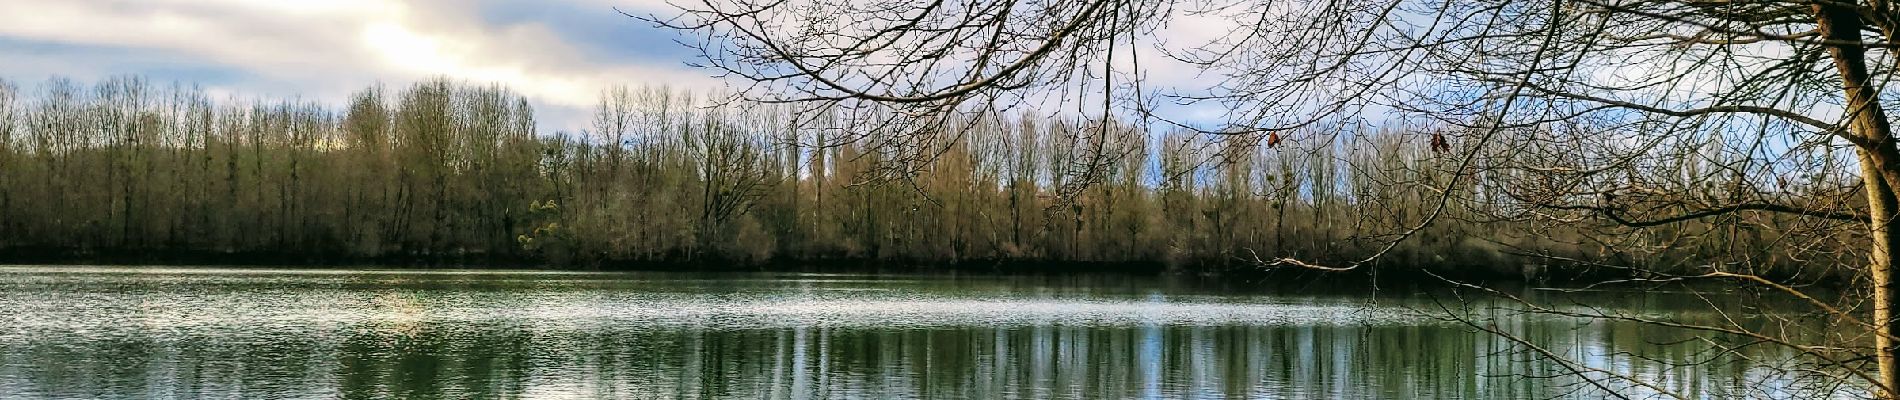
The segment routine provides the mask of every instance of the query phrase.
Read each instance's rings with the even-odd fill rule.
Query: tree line
[[[1747,306],[1708,304],[1707,310],[1738,318],[1701,323],[1671,316],[1641,317],[1614,310],[1577,311],[1593,299],[1527,298],[1444,275],[1428,278],[1519,305],[1519,311],[1568,318],[1638,322],[1710,336],[1704,354],[1727,354],[1764,344],[1802,353],[1770,371],[1818,388],[1864,387],[1872,398],[1900,399],[1900,270],[1893,267],[1900,258],[1900,146],[1887,110],[1897,98],[1887,86],[1899,68],[1900,8],[1890,1],[1621,1],[1423,0],[1190,2],[1062,1],[881,2],[872,7],[850,0],[730,0],[697,3],[635,18],[694,36],[695,65],[744,84],[746,99],[824,107],[871,108],[918,115],[994,105],[1054,93],[1067,99],[1100,98],[1100,109],[1168,120],[1171,104],[1218,110],[1223,124],[1201,133],[1268,137],[1328,123],[1409,118],[1432,122],[1429,146],[1453,159],[1449,180],[1392,181],[1434,194],[1423,212],[1379,236],[1386,239],[1361,257],[1330,259],[1284,254],[1265,255],[1257,265],[1335,272],[1365,270],[1423,240],[1446,237],[1431,228],[1477,217],[1485,239],[1507,232],[1533,232],[1554,242],[1609,249],[1598,257],[1571,257],[1557,251],[1506,251],[1633,274],[1593,280],[1593,288],[1737,293],[1798,300],[1813,306],[1797,316]],[[1653,376],[1606,374],[1582,356],[1552,353],[1469,305],[1440,315],[1518,342],[1519,349],[1570,367],[1567,372],[1525,378],[1576,377],[1602,398],[1669,384]],[[1147,77],[1175,75],[1193,70],[1194,81],[1159,85]],[[1358,210],[1385,212],[1383,204],[1362,203]],[[1378,173],[1390,165],[1353,165]],[[1812,290],[1812,282],[1847,291]]]
[[[1279,136],[1212,136],[1185,129],[1158,129],[1112,119],[996,112],[966,113],[929,125],[942,139],[925,146],[880,146],[871,130],[907,128],[851,124],[849,119],[766,105],[725,103],[718,97],[658,87],[606,89],[587,130],[539,133],[529,101],[503,87],[434,79],[393,90],[378,86],[358,91],[341,110],[306,100],[215,100],[201,88],[120,76],[89,85],[57,78],[31,89],[0,83],[0,247],[17,259],[82,259],[107,255],[218,260],[258,257],[292,260],[451,263],[540,263],[569,266],[607,266],[632,263],[898,262],[924,264],[993,263],[1116,263],[1196,269],[1255,268],[1262,256],[1341,259],[1373,251],[1380,238],[1432,209],[1444,189],[1459,193],[1444,217],[1380,261],[1384,266],[1470,268],[1486,273],[1523,274],[1551,265],[1588,266],[1580,259],[1691,266],[1744,256],[1766,269],[1799,268],[1808,262],[1768,244],[1785,237],[1747,233],[1646,250],[1589,242],[1591,224],[1543,224],[1499,215],[1531,210],[1502,186],[1524,187],[1503,174],[1442,187],[1452,175],[1445,134],[1425,127],[1409,130],[1340,128],[1326,139],[1284,143]],[[1717,223],[1692,223],[1640,232],[1660,240],[1723,232]]]

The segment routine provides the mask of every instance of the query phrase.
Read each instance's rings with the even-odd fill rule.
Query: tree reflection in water
[[[509,273],[209,273],[201,271],[0,269],[0,313],[15,323],[0,326],[0,392],[27,397],[451,398],[542,397],[823,399],[828,398],[1600,398],[1574,379],[1528,379],[1556,374],[1557,367],[1499,337],[1447,322],[1397,313],[1418,300],[1402,296],[1272,295],[1201,289],[1143,278],[785,279],[781,276],[613,275],[521,276]],[[1590,323],[1495,310],[1500,328],[1603,369],[1650,378],[1670,389],[1707,397],[1854,395],[1849,389],[1795,387],[1762,365],[1793,357],[1765,347],[1749,354],[1712,356],[1680,331],[1602,322]],[[1626,308],[1661,311],[1671,300],[1664,294],[1614,294]],[[1661,361],[1711,360],[1691,366],[1669,366]]]

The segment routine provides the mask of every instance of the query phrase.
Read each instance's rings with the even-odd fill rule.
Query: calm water
[[[421,272],[73,267],[0,267],[0,397],[49,398],[908,398],[1598,398],[1605,393],[1581,390],[1575,379],[1533,379],[1557,369],[1497,336],[1483,334],[1423,313],[1437,308],[1427,295],[1314,294],[1277,285],[1145,277],[983,277],[790,274],[644,274],[436,271]],[[1481,310],[1503,317],[1505,329],[1592,366],[1650,379],[1693,396],[1790,395],[1793,389],[1744,359],[1675,368],[1656,363],[1699,356],[1679,332]],[[1605,294],[1634,312],[1673,313],[1667,294]]]

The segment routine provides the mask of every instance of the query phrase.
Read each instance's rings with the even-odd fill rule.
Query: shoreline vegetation
[[[37,263],[352,264],[499,266],[589,269],[864,269],[1089,270],[1308,275],[1320,272],[1258,264],[1270,255],[1322,261],[1352,259],[1377,250],[1379,235],[1401,230],[1439,199],[1430,182],[1445,182],[1450,174],[1424,135],[1398,131],[1354,132],[1339,143],[1293,144],[1271,138],[1217,137],[1075,117],[970,113],[942,123],[942,139],[925,146],[879,144],[877,129],[770,106],[720,106],[695,94],[662,88],[606,89],[588,130],[539,133],[528,100],[504,88],[434,79],[394,91],[376,86],[359,92],[341,110],[308,101],[216,100],[198,87],[120,76],[89,85],[57,78],[29,89],[0,81],[0,261]],[[1772,245],[1800,231],[1748,230],[1695,221],[1628,233],[1654,236],[1670,245],[1632,250],[1592,244],[1586,238],[1612,228],[1584,223],[1557,225],[1494,218],[1513,211],[1482,179],[1466,179],[1446,216],[1395,248],[1366,273],[1416,276],[1421,271],[1500,280],[1559,280],[1627,274],[1616,264],[1687,273],[1723,260],[1749,260],[1758,275],[1818,281],[1854,273],[1845,267],[1820,266]]]

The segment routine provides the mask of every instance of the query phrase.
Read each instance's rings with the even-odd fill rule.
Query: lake
[[[1390,289],[1320,289],[1312,282],[1248,282],[1242,279],[1109,275],[1053,276],[617,273],[574,272],[248,269],[0,266],[0,398],[739,398],[754,399],[887,398],[1191,398],[1601,398],[1605,393],[1561,373],[1562,367],[1506,339],[1440,318],[1448,294]],[[1500,328],[1549,350],[1571,355],[1583,365],[1643,378],[1692,397],[1851,395],[1850,389],[1804,385],[1755,364],[1790,354],[1769,349],[1743,357],[1709,356],[1685,333],[1633,324],[1582,321],[1478,306],[1472,311],[1498,319]],[[1661,315],[1687,312],[1680,294],[1644,292],[1597,295],[1617,309]],[[1625,385],[1611,389],[1640,398],[1646,390]],[[1702,357],[1714,362],[1674,365]]]

